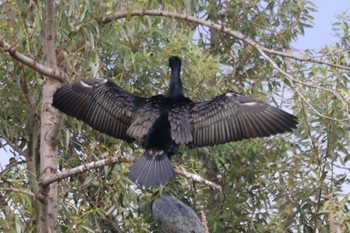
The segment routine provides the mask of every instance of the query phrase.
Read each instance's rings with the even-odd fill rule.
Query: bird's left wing
[[[193,139],[188,145],[190,147],[198,147],[215,145],[233,141],[238,141],[244,139],[269,136],[289,131],[296,128],[297,122],[296,117],[284,111],[252,98],[229,92],[228,93],[218,96],[210,100],[197,103],[190,110],[189,115],[191,132]]]
[[[133,117],[138,108],[144,104],[145,99],[134,95],[125,91],[119,86],[108,79],[89,79],[72,84],[66,85],[57,90],[54,95],[52,105],[64,113],[83,121],[95,129],[101,132],[111,136],[129,141],[133,140],[126,133],[127,130],[131,123]]]

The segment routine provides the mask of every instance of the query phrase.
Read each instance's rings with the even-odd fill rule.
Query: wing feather
[[[131,123],[135,113],[139,107],[143,105],[146,99],[139,97],[127,92],[113,82],[108,79],[90,79],[66,85],[57,90],[54,95],[52,105],[64,113],[83,121],[95,129],[101,132],[111,136],[129,141],[133,140],[126,134],[126,132]]]
[[[169,112],[168,119],[170,123],[171,129],[171,136],[174,141],[178,144],[186,144],[192,141],[193,137],[190,130],[189,115],[189,111],[193,103],[193,102],[186,98],[182,98],[184,99],[180,99],[175,103],[177,104],[172,105]]]
[[[132,137],[137,139],[141,139],[148,133],[155,122],[160,116],[164,107],[165,101],[164,96],[160,95],[157,95],[152,97],[148,99],[147,100],[143,107],[139,109],[132,123],[128,129],[127,134]]]
[[[284,111],[252,98],[228,92],[228,93],[218,96],[209,101],[205,101],[194,104],[189,111],[189,120],[191,133],[193,136],[193,141],[186,144],[190,147],[198,147],[222,144],[227,142],[259,137],[264,137],[280,133],[292,131],[298,123],[296,117]]]

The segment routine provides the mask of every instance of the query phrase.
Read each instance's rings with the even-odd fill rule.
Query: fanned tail
[[[176,173],[172,164],[167,154],[163,151],[157,151],[149,150],[144,153],[138,161],[137,161],[131,166],[129,174],[129,178],[135,183],[145,187],[145,188],[149,188],[156,185],[160,185],[164,184],[174,178]]]

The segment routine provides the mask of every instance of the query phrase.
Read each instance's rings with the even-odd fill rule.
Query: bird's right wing
[[[138,108],[144,105],[146,99],[139,97],[127,92],[113,82],[108,79],[90,79],[71,84],[65,85],[57,90],[54,95],[52,105],[64,113],[83,121],[95,129],[101,132],[119,139],[123,139],[129,141],[133,139],[126,133]]]

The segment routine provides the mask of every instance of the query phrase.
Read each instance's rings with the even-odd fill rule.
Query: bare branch
[[[30,191],[25,190],[21,189],[16,189],[18,188],[9,187],[11,188],[0,188],[0,191],[6,191],[20,193],[30,196],[34,198],[35,198],[35,194]]]
[[[41,186],[45,187],[52,183],[69,177],[78,174],[82,173],[89,170],[117,163],[131,163],[136,161],[139,157],[129,156],[121,156],[116,154],[112,157],[96,161],[81,165],[77,167],[60,172],[55,174],[48,177],[42,177],[40,183]],[[201,183],[206,185],[214,189],[217,189],[221,191],[222,187],[196,174],[191,173],[182,168],[176,167],[175,171],[177,174],[185,176],[185,177]]]
[[[6,41],[5,42],[3,36],[0,35],[0,49],[5,52],[6,52],[12,57],[22,63],[35,70],[41,74],[49,77],[54,78],[64,83],[68,79],[68,75],[56,69],[53,69],[45,66],[39,63],[34,59],[21,53],[17,51],[15,46],[13,46],[9,45]]]
[[[40,184],[42,186],[46,186],[52,183],[69,177],[78,174],[85,172],[85,171],[101,167],[112,164],[119,163],[130,163],[135,161],[139,158],[135,157],[129,156],[117,156],[119,155],[100,160],[81,165],[77,167],[60,172],[50,176],[42,178]]]

